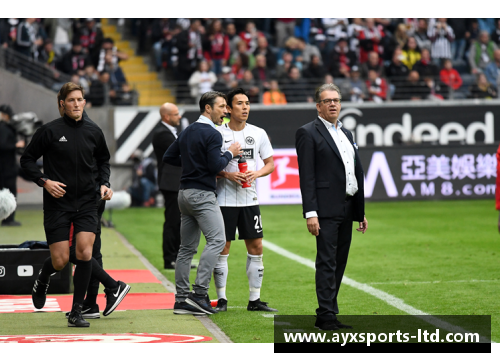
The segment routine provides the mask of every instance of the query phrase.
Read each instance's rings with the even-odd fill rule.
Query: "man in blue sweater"
[[[211,91],[203,94],[199,102],[201,115],[199,119],[184,130],[172,145],[168,148],[163,157],[163,162],[177,166],[182,166],[182,173],[178,201],[182,216],[181,221],[181,243],[176,262],[175,272],[176,290],[174,314],[187,314],[200,315],[217,313],[211,306],[208,294],[209,284],[214,267],[225,245],[225,237],[223,217],[217,202],[216,189],[216,175],[225,168],[232,158],[240,154],[241,148],[239,143],[233,143],[225,153],[221,154],[222,136],[215,128],[215,124],[220,126],[226,113],[226,99],[224,93]],[[194,293],[189,293],[189,275],[192,258],[197,252],[202,231],[207,241],[201,256],[193,289]]]

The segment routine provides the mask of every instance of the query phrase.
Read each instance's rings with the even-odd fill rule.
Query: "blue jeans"
[[[222,59],[214,60],[216,59],[212,60],[212,69],[211,69],[217,76],[221,74],[222,72]]]
[[[132,198],[138,201],[142,204],[147,201],[148,201],[156,187],[155,183],[154,183],[145,177],[141,177],[139,181],[140,183],[140,187],[130,187],[129,189],[130,195],[131,193]]]
[[[163,54],[169,54],[170,50],[170,43],[167,43],[160,41],[157,42],[153,44],[153,49],[155,61],[155,64],[157,68],[158,69],[162,67],[163,59]]]
[[[142,196],[143,202],[148,201],[151,196],[152,192],[154,191],[156,186],[154,182],[145,177],[141,177],[140,181],[142,188]]]
[[[451,42],[451,49],[452,59],[455,60],[463,60],[466,46],[466,40],[464,39],[456,39],[455,41]]]

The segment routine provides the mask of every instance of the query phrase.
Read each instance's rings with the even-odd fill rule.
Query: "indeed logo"
[[[252,148],[248,148],[244,149],[241,149],[242,153],[241,155],[243,159],[254,159],[254,149]]]
[[[492,112],[486,112],[484,116],[484,122],[470,122],[467,127],[457,122],[449,122],[444,124],[440,129],[434,124],[427,122],[420,123],[413,127],[412,122],[412,117],[410,113],[404,113],[402,116],[402,124],[394,123],[387,125],[384,130],[379,124],[357,124],[356,119],[351,115],[363,116],[361,110],[354,108],[341,111],[340,118],[344,126],[352,132],[357,144],[362,147],[367,145],[367,138],[370,133],[373,137],[373,144],[376,146],[392,146],[394,134],[399,133],[403,142],[413,141],[417,143],[424,142],[435,142],[441,145],[447,145],[451,141],[458,141],[468,144],[476,144],[475,137],[477,132],[482,132],[484,135],[484,143],[489,144],[494,144],[494,116]]]

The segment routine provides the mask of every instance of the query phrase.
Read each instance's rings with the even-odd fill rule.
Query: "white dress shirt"
[[[162,121],[162,124],[166,126],[172,133],[177,140],[177,128],[174,127],[165,122]]]
[[[197,122],[210,125],[212,127],[215,129],[216,129],[216,127],[212,120],[202,115],[200,115],[199,119],[195,122]]]
[[[346,176],[346,195],[353,196],[358,190],[358,185],[355,173],[355,162],[354,164],[355,154],[354,149],[348,138],[341,129],[342,125],[341,121],[337,120],[337,129],[334,124],[333,124],[318,116],[318,117],[323,123],[327,129],[335,143],[339,151],[344,165]],[[317,211],[310,211],[305,214],[306,218],[317,217]]]

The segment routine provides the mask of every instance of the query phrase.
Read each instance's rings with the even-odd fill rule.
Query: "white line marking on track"
[[[115,230],[122,242],[133,254],[137,256],[146,267],[161,281],[163,286],[167,289],[167,291],[175,293],[175,285],[171,282],[157,269],[120,233]],[[224,343],[233,343],[215,323],[211,321],[208,317],[204,316],[195,316],[219,342]]]
[[[362,291],[375,297],[398,309],[407,313],[410,315],[414,315],[437,327],[447,330],[454,333],[470,333],[462,328],[443,321],[407,304],[401,299],[383,291],[370,286],[370,285],[358,282],[344,275],[342,282],[352,287]],[[268,249],[308,267],[315,269],[315,262],[295,254],[281,247],[266,240],[263,240],[263,246]],[[497,343],[480,336],[480,341],[487,343]]]

